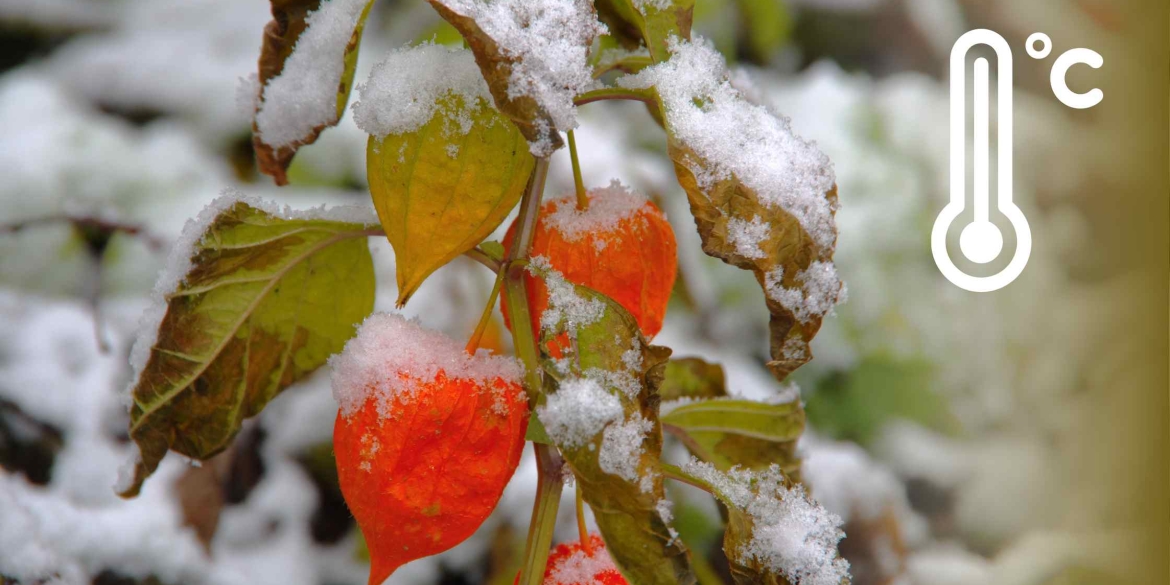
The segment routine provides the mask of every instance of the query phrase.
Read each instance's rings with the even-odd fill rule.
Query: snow
[[[590,535],[594,547],[592,557],[579,547],[567,556],[558,558],[551,562],[548,571],[549,576],[545,581],[561,585],[592,585],[599,582],[597,576],[602,573],[611,571],[615,572],[619,571],[604,546],[603,542],[594,535]]]
[[[796,279],[800,284],[800,288],[788,288],[783,285],[783,266],[778,267],[765,275],[765,285],[768,297],[779,303],[794,314],[802,323],[807,323],[815,318],[820,318],[830,313],[838,303],[845,301],[847,293],[845,286],[840,280],[834,263],[817,260],[811,263],[808,268],[799,272]]]
[[[597,19],[591,2],[584,0],[544,0],[537,2],[530,0],[440,0],[441,4],[458,14],[472,18],[483,32],[495,42],[504,56],[514,61],[508,83],[508,98],[531,97],[549,115],[554,127],[542,127],[536,141],[530,142],[530,149],[535,156],[541,157],[551,155],[551,132],[567,131],[577,127],[574,97],[597,86],[588,62],[589,52],[595,40],[608,30]]]
[[[632,483],[639,481],[638,465],[644,452],[643,444],[649,434],[653,429],[653,422],[644,418],[641,413],[635,412],[622,423],[613,423],[604,429],[598,461],[600,469],[605,472],[622,478]]]
[[[711,484],[722,500],[740,509],[751,517],[753,525],[750,538],[737,552],[742,558],[759,563],[795,582],[805,585],[838,585],[848,577],[849,563],[838,556],[837,543],[844,537],[841,518],[812,501],[799,485],[793,488],[785,487],[783,474],[775,463],[767,470],[753,472],[735,468],[724,474],[710,464],[691,458],[684,466],[684,471]]]
[[[586,445],[609,424],[622,419],[623,409],[619,398],[606,390],[597,381],[589,378],[572,378],[562,381],[556,393],[548,394],[546,404],[537,407],[536,413],[551,439],[562,447],[575,448]]]
[[[345,51],[368,0],[324,0],[319,9],[306,16],[306,28],[298,38],[292,52],[286,60],[280,75],[269,80],[263,89],[262,102],[255,119],[259,136],[264,143],[277,148],[290,146],[310,135],[316,127],[336,124],[338,90],[344,71]]]
[[[362,130],[379,139],[391,134],[402,134],[415,131],[431,120],[445,98],[458,97],[458,111],[446,113],[464,135],[470,130],[472,123],[470,113],[482,106],[491,106],[491,95],[471,52],[464,49],[427,43],[416,47],[405,47],[392,51],[374,67],[366,83],[358,86],[359,100],[353,104],[354,120]]]
[[[419,322],[394,313],[375,313],[366,319],[341,353],[330,358],[333,394],[343,416],[350,417],[369,400],[374,400],[379,414],[382,418],[397,418],[397,405],[408,403],[421,384],[432,382],[440,373],[450,380],[470,380],[487,388],[496,396],[496,408],[506,409],[510,403],[519,403],[528,400],[520,385],[524,367],[514,358],[493,355],[487,350],[478,350],[475,355],[468,354],[462,344],[441,333],[423,328]]]
[[[767,253],[759,246],[770,238],[771,232],[769,225],[760,220],[759,216],[754,216],[750,222],[734,217],[728,219],[727,224],[728,241],[736,248],[736,252],[744,258],[755,259],[767,258]]]
[[[834,186],[835,178],[831,162],[815,145],[795,135],[787,119],[776,116],[765,107],[751,104],[730,83],[724,59],[710,43],[698,37],[692,42],[672,40],[671,59],[643,70],[635,75],[618,78],[618,85],[629,88],[655,88],[664,105],[667,124],[674,137],[693,150],[707,166],[703,169],[691,165],[700,186],[705,189],[733,176],[755,191],[763,205],[782,209],[796,218],[821,249],[832,251],[837,234],[832,207],[825,195]]]
[[[562,274],[553,268],[547,258],[540,256],[534,256],[530,260],[528,269],[530,273],[543,278],[549,294],[549,307],[540,315],[541,330],[554,331],[560,326],[572,337],[576,335],[576,329],[594,323],[603,317],[606,309],[606,304],[598,298],[585,299],[578,295],[574,285],[566,280]]]
[[[582,210],[578,208],[575,194],[570,193],[550,201],[552,209],[544,214],[541,219],[544,224],[557,232],[568,242],[575,242],[591,234],[599,236],[598,241],[607,233],[615,230],[622,222],[639,217],[644,213],[652,213],[662,217],[662,213],[647,200],[645,196],[620,183],[616,178],[607,187],[591,189],[587,193],[589,201],[588,209]]]

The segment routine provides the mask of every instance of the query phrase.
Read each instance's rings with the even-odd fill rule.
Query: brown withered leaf
[[[282,219],[241,201],[217,214],[192,250],[191,267],[176,290],[165,296],[167,306],[143,370],[133,385],[129,435],[141,451],[131,483],[119,492],[124,497],[134,497],[168,450],[203,461],[226,449],[246,418],[254,416],[280,391],[322,366],[353,335],[354,327],[373,310],[374,272],[367,241],[370,225],[320,219]]]
[[[272,20],[265,26],[258,65],[258,77],[261,90],[272,79],[280,75],[300,36],[307,28],[306,17],[320,7],[321,0],[271,0]],[[326,126],[319,126],[292,145],[277,148],[262,142],[255,122],[253,122],[253,146],[259,170],[273,177],[276,184],[283,185],[288,183],[287,170],[298,149],[314,142]],[[338,88],[335,124],[344,111],[353,84],[360,42],[366,20],[374,1],[368,1],[345,48],[343,74]]]
[[[793,371],[813,358],[808,344],[820,329],[822,317],[815,315],[803,321],[788,308],[768,295],[768,275],[779,268],[783,270],[782,284],[786,288],[800,288],[797,276],[815,261],[831,261],[833,250],[820,248],[804,229],[796,218],[780,208],[764,204],[753,190],[732,176],[716,181],[706,190],[699,185],[696,174],[706,174],[706,163],[688,147],[669,137],[668,149],[680,184],[684,189],[701,239],[704,252],[729,264],[752,272],[765,292],[765,298],[770,314],[770,360],[767,365],[777,379],[782,380]],[[768,237],[759,244],[760,257],[746,257],[740,254],[729,235],[729,223],[733,220],[746,222],[759,221],[770,227]],[[837,194],[835,186],[825,196],[835,210]]]

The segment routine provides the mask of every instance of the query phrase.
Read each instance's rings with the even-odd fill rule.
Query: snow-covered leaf
[[[440,15],[458,30],[473,53],[498,109],[512,120],[529,142],[531,151],[538,156],[547,156],[564,144],[558,132],[572,130],[576,125],[576,110],[572,99],[595,86],[588,57],[595,40],[606,30],[598,20],[592,2],[585,0],[546,0],[538,3],[528,0],[427,0]]]
[[[286,171],[299,147],[313,143],[325,128],[336,124],[344,111],[353,83],[361,37],[373,0],[271,0],[273,19],[265,28],[259,60],[255,118],[253,125],[253,145],[260,171],[273,176],[276,183],[282,185],[288,182]]]
[[[832,261],[837,232],[834,215],[838,203],[832,165],[816,146],[794,135],[787,121],[779,118],[765,108],[749,103],[730,83],[723,58],[705,41],[685,42],[673,40],[670,59],[619,81],[624,87],[656,90],[668,135],[668,148],[680,185],[684,188],[706,253],[738,268],[752,271],[765,293],[770,318],[771,358],[768,367],[780,381],[812,358],[808,344],[820,329],[822,319],[837,304],[844,290]]]
[[[657,419],[658,389],[671,350],[646,343],[634,318],[616,302],[588,288],[569,283],[535,259],[538,274],[545,277],[550,289],[550,303],[541,337],[546,343],[561,335],[570,334],[576,351],[565,356],[561,370],[545,377],[546,388],[536,410],[549,436],[562,452],[591,508],[612,557],[629,582],[643,584],[695,583],[687,552],[660,508],[667,502],[661,475],[657,472],[662,446],[661,426]]]
[[[367,170],[371,195],[389,240],[395,251],[399,306],[403,305],[432,272],[477,245],[493,232],[506,217],[523,193],[535,162],[528,150],[524,138],[512,123],[484,100],[468,105],[462,96],[448,96],[440,99],[433,117],[415,131],[370,138],[367,151]]]
[[[227,448],[244,419],[254,416],[282,390],[320,367],[353,335],[354,327],[373,310],[375,276],[367,240],[369,224],[350,222],[351,217],[316,214],[279,215],[230,198],[207,211],[206,226],[191,221],[182,241],[173,256],[175,273],[164,276],[159,285],[161,320],[138,341],[132,360],[140,371],[133,385],[129,434],[139,448],[140,458],[118,492],[127,498],[135,495],[169,449],[202,461]]]

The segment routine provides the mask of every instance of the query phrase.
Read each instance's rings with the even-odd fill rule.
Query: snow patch
[[[750,222],[737,218],[729,218],[727,224],[727,233],[728,241],[736,248],[736,252],[744,258],[757,259],[766,258],[767,254],[761,249],[760,244],[767,240],[771,234],[770,226],[761,220],[758,216],[754,216]]]
[[[605,303],[597,298],[586,299],[578,295],[573,284],[566,280],[562,274],[554,269],[548,259],[542,256],[535,256],[530,259],[528,272],[543,278],[549,294],[549,307],[540,315],[541,330],[555,330],[562,321],[565,331],[571,336],[575,336],[577,329],[595,322],[602,318],[606,309]]]
[[[431,120],[444,98],[460,98],[459,111],[447,113],[463,134],[469,132],[473,122],[470,115],[476,108],[491,105],[491,95],[471,52],[464,49],[427,43],[416,47],[404,47],[391,52],[373,68],[366,83],[357,87],[360,99],[353,104],[354,121],[362,130],[379,139],[392,134],[396,135],[415,131]]]
[[[536,409],[537,415],[550,437],[559,445],[570,448],[580,447],[589,442],[609,424],[621,419],[623,415],[623,409],[619,399],[604,389],[598,381],[588,378],[574,378],[563,381],[555,393],[548,395],[546,403]]]
[[[614,231],[623,221],[638,218],[640,212],[662,215],[661,211],[649,203],[645,196],[623,185],[617,180],[613,180],[608,187],[591,189],[588,193],[589,206],[584,211],[578,208],[576,198],[572,193],[550,201],[552,208],[542,216],[542,222],[556,231],[568,242],[575,242],[590,234],[600,235]]]
[[[765,275],[765,285],[768,297],[790,310],[801,322],[805,323],[830,313],[837,304],[846,300],[847,290],[839,277],[835,266],[832,262],[814,261],[804,270],[797,274],[796,279],[800,284],[800,288],[787,288],[782,285],[783,267],[778,267]]]
[[[625,422],[610,424],[604,431],[599,456],[599,466],[602,471],[622,478],[630,482],[639,482],[638,464],[644,452],[643,443],[653,428],[653,422],[644,418],[641,413],[635,412]]]
[[[514,358],[493,355],[487,350],[478,350],[475,355],[468,354],[463,345],[441,333],[423,328],[416,320],[409,320],[398,314],[376,312],[363,322],[354,338],[347,342],[342,352],[330,358],[332,390],[343,416],[352,416],[369,400],[375,400],[379,415],[384,418],[395,418],[395,405],[410,402],[421,384],[432,382],[441,373],[451,380],[470,380],[486,387],[495,394],[497,409],[506,409],[509,403],[526,400],[523,390],[519,390],[524,367]]]

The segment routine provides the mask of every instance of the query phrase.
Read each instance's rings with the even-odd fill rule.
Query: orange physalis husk
[[[604,542],[599,535],[593,533],[590,537],[590,550],[586,551],[580,542],[559,544],[550,552],[542,585],[628,585],[628,581],[621,575],[605,547]],[[520,575],[515,579],[518,584]]]
[[[371,557],[370,585],[381,583],[404,563],[448,550],[468,538],[492,512],[518,464],[524,443],[529,409],[519,382],[519,369],[510,358],[467,353],[454,341],[395,315],[378,314],[368,319],[341,355],[332,359],[334,395],[342,407],[335,422],[334,447],[341,491],[366,540]]]
[[[546,201],[542,206],[534,232],[530,256],[546,258],[551,266],[570,282],[591,288],[613,299],[633,315],[645,336],[650,339],[661,330],[677,271],[677,249],[673,231],[665,216],[653,203],[615,181],[608,187],[588,192],[589,209],[579,210],[573,196]],[[533,329],[539,335],[540,317],[549,304],[548,291],[541,278],[528,274],[526,284]],[[507,232],[503,242],[505,248],[511,248],[516,228],[515,221]],[[511,328],[505,303],[503,303],[505,322]]]

